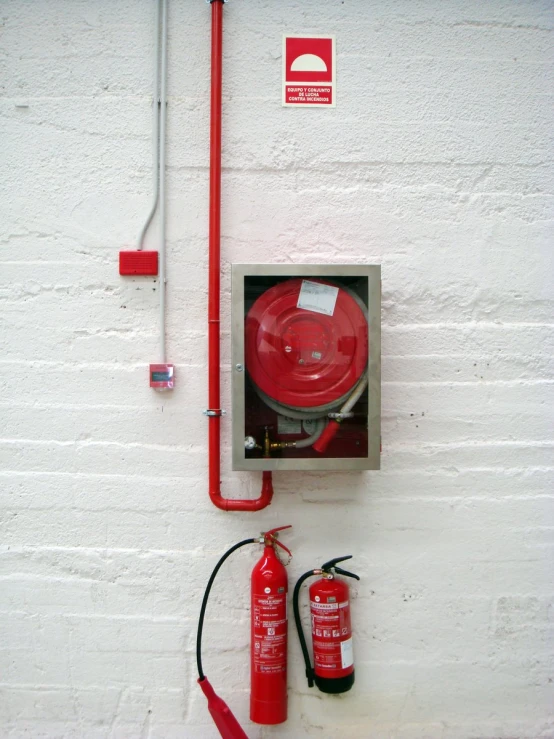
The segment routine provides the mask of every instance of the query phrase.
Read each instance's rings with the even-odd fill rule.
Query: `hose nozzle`
[[[206,677],[197,680],[208,701],[208,709],[223,739],[249,739],[241,727],[236,718],[224,700],[217,695]]]

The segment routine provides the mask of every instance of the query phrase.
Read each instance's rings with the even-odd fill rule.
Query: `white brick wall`
[[[327,698],[307,688],[296,640],[290,633],[290,721],[277,729],[248,726],[248,578],[258,552],[243,551],[228,565],[211,601],[205,641],[205,670],[253,737],[388,739],[541,739],[554,738],[552,421],[548,408],[552,379],[551,180],[551,0],[343,0],[231,0],[225,8],[225,58],[223,217],[223,316],[228,316],[230,261],[375,262],[383,264],[383,470],[364,474],[277,474],[275,504],[260,514],[224,514],[208,503],[206,480],[206,348],[209,7],[201,0],[170,1],[168,144],[168,344],[170,358],[178,367],[174,394],[156,395],[147,386],[146,364],[157,359],[157,281],[118,278],[117,252],[135,239],[151,199],[152,0],[6,0],[1,6],[2,195],[0,206],[1,270],[0,737],[207,739],[217,736],[195,682],[194,633],[203,585],[219,554],[231,544],[270,525],[293,523],[291,580],[324,558],[351,552],[362,581],[353,589],[357,683],[350,695]],[[280,104],[281,38],[283,31],[337,34],[338,104],[335,110],[283,109]],[[224,424],[223,491],[234,496],[258,494],[259,476],[230,473],[229,421]],[[228,317],[223,343],[224,406],[230,408]]]

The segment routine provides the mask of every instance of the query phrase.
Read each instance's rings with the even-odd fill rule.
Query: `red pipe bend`
[[[210,498],[213,504],[219,509],[229,511],[256,511],[261,510],[270,504],[273,496],[272,474],[271,471],[263,471],[262,487],[260,495],[257,499],[231,499],[225,498],[221,495],[220,486],[217,486],[214,490],[210,487],[209,492]]]
[[[212,0],[211,75],[210,121],[210,192],[209,215],[209,276],[208,299],[208,383],[209,409],[220,410],[220,274],[221,269],[220,246],[221,174],[221,119],[222,97],[222,30],[223,0]],[[222,510],[233,511],[258,511],[269,505],[273,495],[272,476],[271,472],[264,471],[260,496],[256,499],[226,499],[221,494],[220,471],[220,416],[209,417],[209,496],[214,505]]]

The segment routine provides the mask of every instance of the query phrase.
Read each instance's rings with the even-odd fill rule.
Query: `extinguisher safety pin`
[[[269,530],[265,532],[261,532],[260,543],[268,544],[274,546],[276,545],[285,551],[288,555],[288,559],[284,566],[288,566],[293,557],[292,553],[283,543],[278,540],[278,532],[293,527],[290,525],[286,525]]]
[[[272,544],[279,546],[282,549],[287,553],[288,557],[287,563],[282,563],[285,565],[283,566],[288,566],[293,557],[292,553],[284,544],[280,542],[277,538],[271,537]]]

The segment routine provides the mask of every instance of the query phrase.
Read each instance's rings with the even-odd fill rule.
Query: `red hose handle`
[[[334,438],[340,428],[340,424],[335,420],[331,420],[326,427],[317,441],[311,446],[315,451],[321,454],[325,453],[329,444]]]
[[[197,681],[208,701],[208,709],[220,733],[222,739],[249,739],[226,703],[216,693],[206,677]]]

